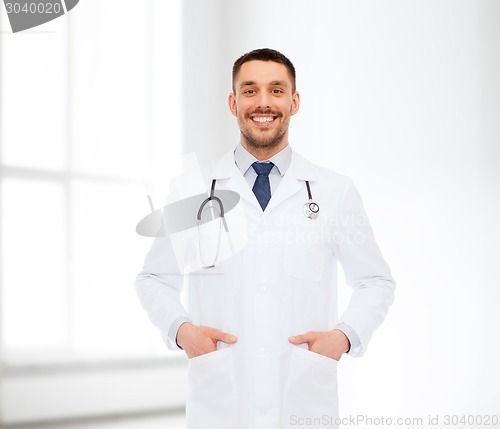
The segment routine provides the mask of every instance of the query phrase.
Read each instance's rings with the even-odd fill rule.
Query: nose
[[[262,91],[263,92],[260,92],[257,101],[256,99],[257,104],[257,108],[266,109],[270,109],[271,107],[271,95],[266,91]]]

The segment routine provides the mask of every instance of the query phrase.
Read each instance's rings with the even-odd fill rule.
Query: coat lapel
[[[304,204],[307,200],[307,190],[305,184],[305,180],[314,182],[317,178],[316,172],[313,164],[303,158],[294,151],[292,151],[292,158],[290,166],[273,194],[265,211],[266,214],[272,211],[282,203],[290,198],[298,192],[304,192]]]
[[[214,165],[212,170],[211,170],[209,179],[216,179],[220,186],[224,186],[227,189],[238,193],[242,199],[246,201],[256,208],[261,211],[261,208],[256,197],[238,168],[235,163],[234,156],[234,150],[227,153],[218,161]]]

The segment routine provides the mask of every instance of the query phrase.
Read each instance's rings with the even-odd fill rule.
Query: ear
[[[230,93],[228,97],[228,102],[229,108],[233,116],[236,116],[237,114],[237,106],[236,97],[234,93]]]
[[[293,93],[291,108],[291,115],[295,115],[298,111],[300,106],[300,96],[298,92],[299,91],[295,91],[294,95]]]

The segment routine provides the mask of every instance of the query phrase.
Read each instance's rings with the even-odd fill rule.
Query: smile
[[[259,125],[268,125],[272,123],[277,118],[274,116],[255,116],[250,119],[253,121],[253,122]]]

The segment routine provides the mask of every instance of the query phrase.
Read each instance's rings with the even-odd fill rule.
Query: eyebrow
[[[245,86],[250,86],[255,85],[255,82],[253,81],[245,81],[241,83],[240,88],[244,87]]]
[[[256,85],[256,82],[254,81],[245,81],[241,83],[240,88],[247,86],[251,86]],[[271,83],[270,81],[270,85],[275,86],[285,86],[286,84],[282,81],[272,81]]]

